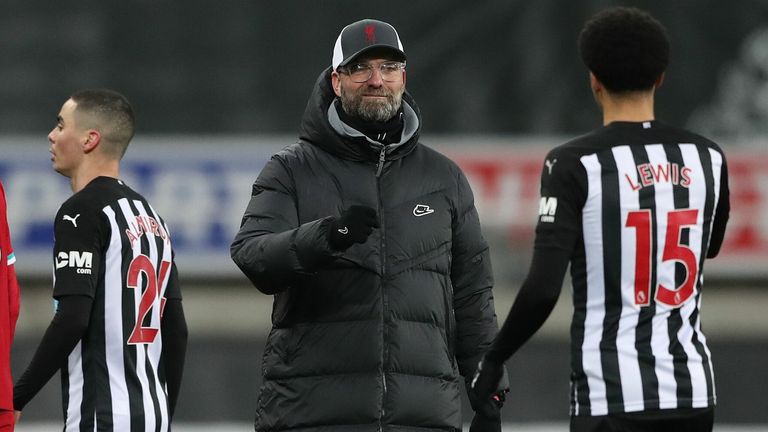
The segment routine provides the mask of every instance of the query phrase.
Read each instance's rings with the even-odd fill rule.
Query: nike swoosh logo
[[[433,213],[434,213],[435,210],[431,208],[427,205],[421,204],[419,204],[414,207],[413,211],[413,215],[417,217],[419,217]]]
[[[340,233],[345,235],[349,233],[349,231],[347,227],[345,227],[341,229],[336,230]]]

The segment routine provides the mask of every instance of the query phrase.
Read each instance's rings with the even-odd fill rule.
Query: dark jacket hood
[[[339,103],[331,85],[331,67],[322,72],[316,82],[302,118],[300,134],[300,140],[317,146],[330,153],[347,160],[364,161],[374,161],[378,159],[382,144],[372,140],[356,129],[342,122],[332,104]],[[419,135],[421,128],[421,116],[417,104],[406,90],[403,95],[403,105],[404,125],[400,142],[387,145],[386,159],[391,160],[401,158],[411,152],[418,142]]]

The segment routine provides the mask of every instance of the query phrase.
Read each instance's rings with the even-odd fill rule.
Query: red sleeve
[[[7,210],[5,193],[0,183],[0,409],[12,410],[12,380],[10,368],[10,352],[13,341],[17,319],[19,314],[19,289],[15,272],[15,255],[11,244],[10,233],[6,216]]]
[[[8,318],[10,340],[12,343],[20,308],[20,293],[15,271],[15,254],[11,242],[10,230],[8,225],[7,216],[7,207],[4,189],[0,182],[0,210],[2,213],[2,222],[0,226],[2,242],[2,259],[6,262],[2,263],[6,266],[6,286],[8,298],[8,308],[9,314]]]
[[[10,265],[7,269],[7,283],[8,297],[10,340],[12,343],[13,341],[16,326],[20,311],[20,292],[15,271],[15,265]]]

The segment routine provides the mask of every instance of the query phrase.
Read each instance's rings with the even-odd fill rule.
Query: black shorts
[[[713,428],[714,416],[714,408],[676,409],[645,411],[597,416],[571,416],[570,427],[570,432],[711,432]]]

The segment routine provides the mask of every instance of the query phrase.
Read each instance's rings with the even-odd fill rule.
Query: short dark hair
[[[662,24],[648,13],[639,9],[624,7],[614,7],[602,11],[594,15],[584,26],[579,36],[578,45],[582,59],[587,67],[610,92],[622,92],[648,90],[652,88],[669,63],[670,44],[666,30]]]
[[[95,129],[99,130],[106,145],[106,150],[119,158],[123,156],[135,132],[135,119],[133,109],[126,97],[118,92],[107,89],[87,89],[76,92],[69,98],[76,103],[75,115],[84,114],[83,116],[78,116],[76,121],[80,127]]]

